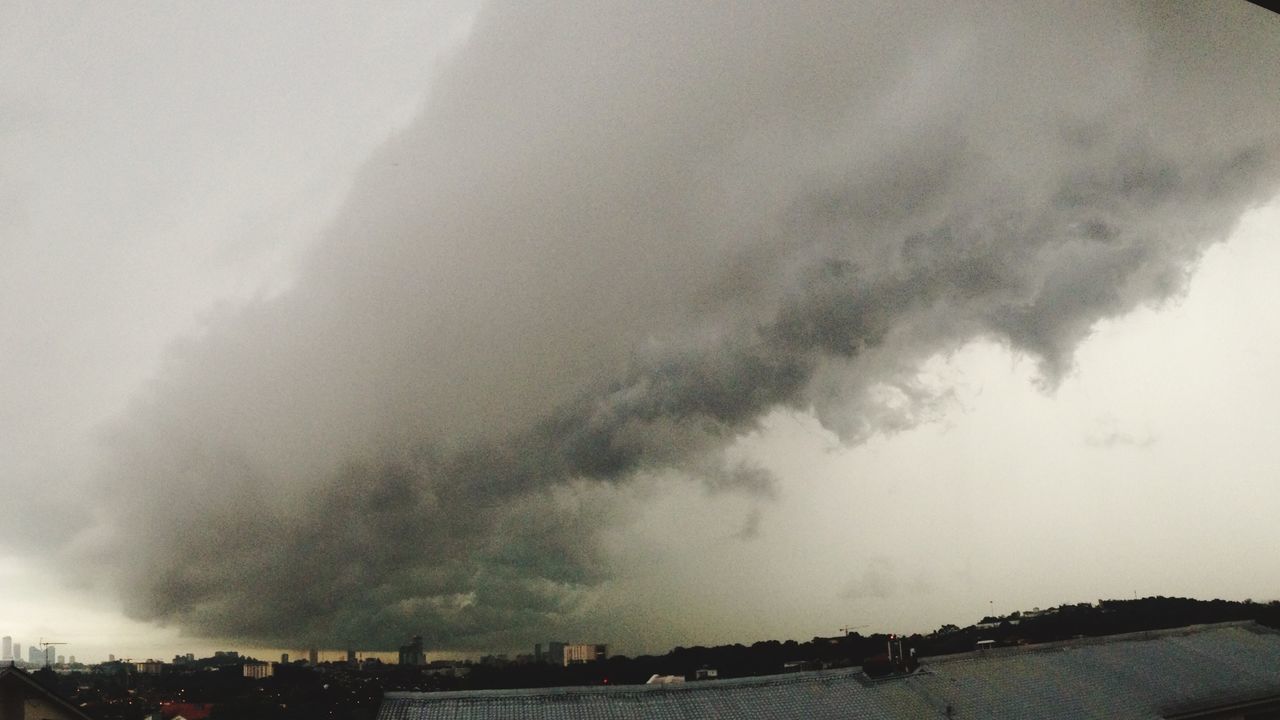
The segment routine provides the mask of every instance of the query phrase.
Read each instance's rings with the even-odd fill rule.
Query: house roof
[[[387,693],[378,720],[427,720],[433,718],[502,720],[507,718],[575,720],[581,718],[685,720],[694,718],[741,719],[849,719],[946,718],[949,706],[955,718],[1136,719],[1192,716],[1206,708],[1271,699],[1280,702],[1280,633],[1252,623],[1227,623],[994,650],[925,659],[920,670],[912,675],[870,680],[858,668],[683,684],[427,693]]]
[[[0,666],[0,684],[14,684],[20,687],[25,698],[38,697],[66,712],[70,717],[91,720],[83,711],[54,692],[46,688],[38,682],[28,673],[12,665],[7,666]]]

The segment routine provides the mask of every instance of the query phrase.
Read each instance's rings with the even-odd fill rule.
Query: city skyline
[[[73,643],[41,637],[36,641],[27,643],[22,636],[4,635],[0,637],[0,661],[21,660],[30,663],[38,662],[34,658],[39,655],[43,664],[46,655],[51,661],[58,657],[57,664],[77,662],[77,653],[68,649]],[[353,653],[358,659],[377,658],[385,661],[394,658],[396,654],[393,650],[354,648],[301,648],[285,649],[257,647],[237,654],[261,660],[269,660],[282,657],[306,658],[314,651],[319,662],[348,661]],[[81,662],[88,664],[119,659],[133,661],[157,660],[168,663],[172,657],[185,657],[191,660],[196,654],[188,649],[193,646],[199,648],[200,657],[212,657],[219,653],[229,652],[223,645],[214,646],[199,642],[181,647],[174,645],[172,650],[157,654],[139,654],[127,652],[127,648],[121,648],[121,652],[108,652],[99,657],[90,657],[79,653]],[[26,658],[21,656],[24,646],[27,650]]]
[[[1275,599],[1279,453],[1269,398],[1279,396],[1280,218],[1280,21],[1249,3],[958,4],[904,3],[706,7],[671,1],[531,6],[444,0],[359,6],[339,2],[254,8],[178,3],[130,12],[58,2],[0,9],[0,355],[0,469],[10,521],[0,547],[0,616],[27,653],[41,638],[69,642],[79,658],[169,656],[237,647],[268,660],[317,648],[395,650],[420,634],[426,653],[522,652],[551,638],[602,643],[627,656],[685,645],[820,636],[854,624],[910,634],[1006,610],[1142,595]]]

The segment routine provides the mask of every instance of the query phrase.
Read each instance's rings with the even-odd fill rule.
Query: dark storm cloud
[[[1098,320],[1177,293],[1205,245],[1223,237],[1244,209],[1274,193],[1280,173],[1277,23],[1247,6],[976,6],[757,3],[748,8],[652,3],[488,7],[468,44],[441,76],[422,118],[371,159],[340,217],[313,249],[290,293],[214,316],[201,337],[185,342],[113,433],[113,459],[95,501],[98,521],[69,554],[91,558],[133,615],[212,635],[284,643],[388,645],[419,632],[437,647],[521,642],[571,631],[590,614],[592,588],[616,573],[598,540],[626,511],[608,492],[646,473],[683,472],[720,491],[767,497],[776,490],[766,473],[725,459],[721,452],[774,408],[809,410],[851,442],[926,417],[933,391],[912,383],[918,362],[981,336],[1038,356],[1050,385],[1070,366],[1072,350]],[[749,540],[760,524],[754,514],[741,534]]]

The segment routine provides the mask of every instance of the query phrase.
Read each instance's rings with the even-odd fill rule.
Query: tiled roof
[[[1110,720],[1161,718],[1175,712],[1267,697],[1280,698],[1280,633],[1251,623],[1228,623],[988,651],[925,659],[920,670],[910,676],[873,680],[853,669],[668,685],[593,687],[429,693],[387,693],[378,720],[579,720],[661,720],[716,719],[733,720],[946,718],[948,705],[954,718]]]

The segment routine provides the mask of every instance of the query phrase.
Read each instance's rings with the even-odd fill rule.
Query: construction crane
[[[845,636],[852,634],[852,631],[863,628],[868,626],[865,624],[855,625],[847,626],[840,628],[840,632]]]
[[[63,642],[45,641],[41,637],[39,644],[45,656],[45,667],[50,667],[51,663],[50,661],[49,648],[58,645],[66,645],[67,643]]]

